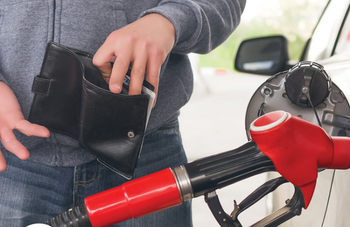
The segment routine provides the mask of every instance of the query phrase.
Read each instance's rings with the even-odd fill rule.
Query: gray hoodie
[[[161,71],[157,103],[153,108],[146,133],[150,133],[164,124],[177,118],[180,109],[189,99],[193,89],[191,69],[187,54],[191,52],[200,53],[207,53],[222,43],[230,35],[240,22],[240,17],[245,5],[245,0],[103,0],[0,0],[0,80],[9,85],[17,97],[25,117],[28,117],[33,97],[31,90],[33,77],[39,73],[47,43],[52,41],[94,54],[103,43],[110,33],[128,24],[149,13],[159,13],[169,19],[175,27],[176,34],[174,47],[163,66]],[[48,165],[67,166],[73,166],[85,163],[95,158],[79,146],[77,141],[69,137],[52,132],[49,138],[28,137],[16,131],[17,139],[25,145],[31,153],[30,160]],[[4,148],[0,142],[0,150],[5,152]]]

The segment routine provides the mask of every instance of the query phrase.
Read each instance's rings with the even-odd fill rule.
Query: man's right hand
[[[50,133],[46,127],[31,123],[25,119],[22,112],[17,99],[15,95],[11,89],[4,83],[0,81],[0,140],[6,149],[14,154],[19,158],[23,160],[29,158],[29,151],[18,141],[13,132],[14,128],[19,131],[28,136],[49,137]],[[0,171],[4,171],[6,168],[6,162],[0,150]]]

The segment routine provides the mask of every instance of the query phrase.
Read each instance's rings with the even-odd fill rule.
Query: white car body
[[[316,62],[322,65],[334,84],[338,86],[345,96],[347,100],[350,100],[350,0],[330,0],[325,9],[311,37],[306,46],[303,54],[300,60]],[[350,196],[348,193],[350,186],[350,170],[326,170],[319,173],[315,191],[309,207],[299,215],[280,225],[284,227],[298,227],[302,226],[315,227],[341,227],[350,226]],[[285,200],[293,195],[294,189],[293,185],[283,185],[273,193],[273,210],[277,210],[285,205]],[[244,61],[240,63],[240,53],[238,53],[236,59],[236,69],[244,72],[262,74],[269,74],[270,71],[255,71],[250,67],[244,68],[244,64],[250,66],[252,62],[255,64],[272,60],[269,58],[265,60],[262,55],[260,60],[256,60],[256,56],[251,57],[252,61],[247,61],[247,56],[243,54],[241,56]],[[269,173],[270,177],[273,178],[280,175],[273,173]],[[291,66],[284,65],[283,71]],[[280,66],[285,63],[279,62]]]

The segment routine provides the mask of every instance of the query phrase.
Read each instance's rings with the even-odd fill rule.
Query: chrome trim
[[[181,195],[181,197],[182,201],[186,201],[191,199],[194,197],[192,188],[191,184],[190,179],[186,170],[184,166],[180,166],[173,169],[173,173],[175,177],[178,188]]]

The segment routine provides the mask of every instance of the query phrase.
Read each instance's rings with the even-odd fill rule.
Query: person
[[[80,146],[76,140],[62,134],[51,132],[45,127],[27,122],[33,96],[31,86],[35,75],[39,73],[47,43],[52,41],[94,54],[93,63],[100,69],[112,92],[119,93],[123,79],[130,63],[132,63],[129,95],[139,94],[144,77],[155,86],[156,98],[148,124],[142,150],[134,176],[136,178],[169,167],[175,167],[187,162],[180,136],[178,118],[180,108],[188,102],[193,89],[191,67],[187,56],[190,52],[207,53],[225,41],[238,25],[245,5],[245,0],[150,0],[146,1],[124,0],[79,1],[74,0],[1,0],[0,5],[0,177],[0,226],[26,226],[33,223],[43,223],[74,206],[82,204],[85,197],[122,184],[127,181],[96,161],[94,156]],[[190,201],[179,206],[136,219],[126,221],[116,226],[128,227],[133,226],[192,226],[191,209]],[[115,62],[112,68],[110,62]]]

